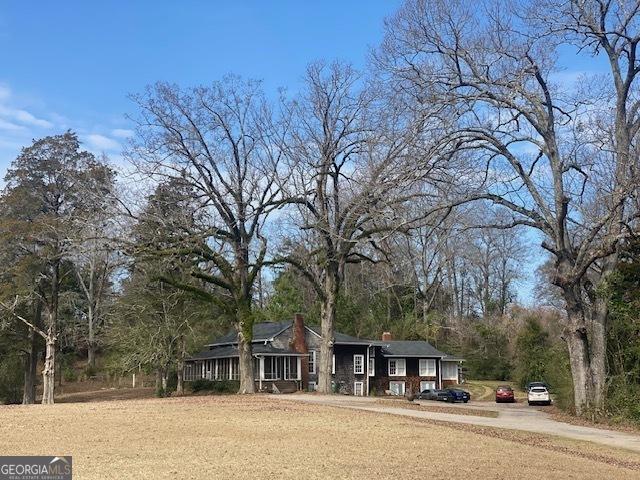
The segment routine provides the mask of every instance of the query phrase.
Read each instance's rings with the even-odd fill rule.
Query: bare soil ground
[[[513,389],[515,398],[517,402],[526,402],[526,393],[522,390],[514,383],[507,381],[498,381],[484,380],[480,381],[476,380],[467,380],[465,384],[461,385],[460,388],[468,391],[471,395],[472,400],[477,401],[488,401],[495,402],[495,391],[498,386],[503,385],[510,385]]]
[[[376,401],[381,404],[396,407],[435,412],[442,413],[448,413],[462,415],[478,416],[496,418],[498,417],[498,413],[499,412],[485,409],[471,408],[457,408],[458,405],[450,406],[446,403],[441,403],[439,404],[435,401],[428,405],[423,403],[419,404],[412,403],[405,399],[401,401],[382,399]]]
[[[541,410],[548,414],[552,418],[557,421],[568,423],[579,426],[587,426],[601,428],[636,434],[640,434],[640,425],[631,422],[627,420],[619,420],[604,418],[599,418],[589,419],[577,417],[562,410],[553,405],[541,407]]]
[[[471,426],[450,427],[403,417],[293,402],[283,402],[268,396],[193,397],[59,404],[51,406],[0,406],[0,455],[69,454],[74,456],[74,479],[202,478],[423,478],[449,479],[453,477],[522,479],[540,477],[569,479],[640,478],[640,460],[636,454],[585,443],[533,435],[495,432]]]

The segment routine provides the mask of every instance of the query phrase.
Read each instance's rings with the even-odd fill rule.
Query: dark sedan
[[[459,389],[448,389],[448,390],[452,395],[454,403],[455,402],[462,402],[467,403],[470,399],[470,394],[466,391]]]
[[[455,401],[452,393],[448,390],[428,389],[420,392],[415,398],[417,400],[433,400],[438,401],[453,402]]]

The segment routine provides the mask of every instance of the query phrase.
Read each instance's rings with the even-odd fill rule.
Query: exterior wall
[[[316,352],[316,362],[315,373],[309,373],[308,378],[308,382],[312,382],[317,385],[318,379],[318,364],[320,356],[320,346],[321,340],[318,336],[307,329],[305,329],[305,338],[307,345],[308,352],[311,354],[312,350]],[[304,386],[305,391],[306,390],[310,389],[308,384]],[[309,368],[308,363],[307,364],[307,368]]]
[[[450,379],[442,378],[442,381],[443,387],[448,387],[458,385],[460,381],[460,367],[459,362],[449,361],[447,362],[442,362],[448,364],[450,364],[448,365],[454,364],[456,369],[457,375],[457,379]]]
[[[375,377],[371,378],[371,392],[375,395],[384,395],[389,388],[389,383],[393,381],[401,381],[405,382],[405,396],[418,394],[420,390],[420,382],[425,381],[431,381],[436,383],[438,389],[439,363],[438,359],[436,359],[436,376],[419,376],[419,358],[409,357],[405,358],[406,364],[406,376],[388,376],[388,363],[389,357],[383,357],[376,351]],[[432,358],[430,357],[421,357],[424,358]]]
[[[335,345],[334,349],[336,370],[333,378],[336,393],[354,395],[354,382],[362,382],[363,394],[367,396],[367,383],[369,383],[369,395],[385,395],[390,388],[390,382],[397,381],[405,383],[405,396],[414,395],[420,391],[420,382],[428,381],[435,382],[437,388],[444,388],[458,384],[459,376],[458,381],[442,379],[442,385],[437,385],[440,377],[440,360],[432,357],[421,357],[436,359],[436,376],[419,376],[419,358],[406,357],[406,376],[388,376],[388,363],[389,357],[383,357],[379,346],[373,347],[375,367],[373,376],[368,376],[367,345]],[[309,371],[308,357],[301,357],[301,372],[309,372],[301,376],[303,380],[297,382],[299,390],[309,390],[309,383],[317,384],[319,371],[318,367],[321,341],[320,337],[305,327],[304,331],[306,346],[309,353],[316,351],[316,357],[315,374]],[[286,349],[293,349],[293,340],[294,328],[293,324],[273,339],[272,345],[277,348]],[[364,365],[364,374],[354,374],[354,358],[355,354],[363,355]],[[202,361],[196,361],[194,366],[188,369],[191,377],[200,378],[202,374]],[[269,390],[273,382],[263,379],[263,390]]]
[[[335,363],[335,374],[332,376],[335,383],[335,391],[338,393],[354,395],[354,382],[363,382],[363,392],[366,396],[367,368],[366,362],[367,354],[367,346],[361,345],[334,345]],[[354,360],[353,356],[357,354],[363,355],[364,369],[364,374],[354,374]]]
[[[367,374],[367,346],[363,345],[334,345],[335,365],[336,371],[332,377],[335,384],[336,393],[349,394],[354,394],[354,382],[363,382],[363,392],[366,396]],[[317,384],[319,371],[320,349],[321,339],[315,333],[306,330],[305,337],[309,353],[316,351],[316,364],[315,373],[309,373],[308,381]],[[353,355],[358,354],[364,355],[364,362],[365,374],[354,374]],[[307,384],[304,389],[309,389]]]

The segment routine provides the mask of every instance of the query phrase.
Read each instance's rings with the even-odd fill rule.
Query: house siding
[[[316,372],[313,374],[309,372],[308,381],[313,382],[317,385],[318,379],[320,354],[320,350],[321,338],[307,329],[305,329],[305,338],[307,346],[309,352],[316,351]],[[304,390],[308,390],[308,384],[304,386]],[[308,362],[307,367],[308,369]]]
[[[420,382],[425,381],[435,381],[437,386],[440,365],[436,358],[436,376],[419,376],[419,358],[405,357],[406,365],[406,376],[388,376],[388,363],[389,357],[383,357],[376,352],[376,363],[375,368],[376,372],[375,377],[370,378],[372,393],[376,395],[384,395],[389,388],[389,383],[393,381],[401,381],[405,382],[405,395],[409,396],[417,394],[420,390]],[[423,358],[433,358],[431,357],[420,357]]]
[[[437,388],[444,388],[458,384],[455,380],[443,380],[439,385],[441,364],[440,357],[429,356],[435,355],[433,347],[427,344],[428,348],[424,349],[415,342],[398,343],[394,352],[391,343],[363,340],[361,345],[358,339],[354,338],[351,344],[348,339],[334,345],[335,365],[335,372],[332,376],[335,393],[354,395],[355,382],[362,382],[362,394],[367,395],[367,385],[369,394],[384,395],[390,388],[390,382],[399,381],[405,384],[405,395],[409,396],[420,392],[420,382],[435,382]],[[315,373],[309,373],[309,357],[305,356],[300,357],[301,378],[297,383],[299,389],[308,390],[310,382],[318,384],[321,338],[309,328],[304,328],[306,348],[298,341],[294,347],[293,337],[296,330],[294,325],[301,325],[295,322],[291,325],[282,327],[278,332],[273,326],[266,329],[267,334],[262,336],[263,340],[254,344],[264,351],[269,351],[261,343],[269,344],[277,350],[293,351],[301,353],[316,351],[316,366]],[[406,367],[406,376],[388,376],[388,361],[392,358],[404,358]],[[436,371],[435,376],[419,376],[419,359],[435,359]],[[354,374],[354,355],[363,355],[364,374]],[[375,362],[374,375],[369,377],[368,349],[373,352],[373,357]],[[200,376],[202,361],[194,360],[194,366],[188,366],[192,371],[196,367],[195,376]],[[412,356],[406,357],[394,356],[406,352],[407,356],[413,353],[424,352],[425,356],[419,357]],[[227,346],[209,347],[209,349],[231,349]],[[263,380],[263,389],[271,381]],[[370,347],[368,342],[378,344]],[[340,338],[349,336],[338,334]],[[273,338],[265,338],[269,334]]]
[[[363,390],[366,395],[367,367],[366,362],[367,346],[363,345],[334,345],[335,364],[336,368],[333,378],[336,393],[354,395],[354,382],[363,382]],[[364,374],[354,374],[354,355],[359,354],[364,356]]]

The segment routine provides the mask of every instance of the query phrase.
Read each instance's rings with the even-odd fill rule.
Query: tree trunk
[[[183,374],[184,366],[184,361],[186,354],[186,341],[184,335],[180,339],[179,346],[180,344],[180,350],[177,362],[177,376],[176,395],[184,395],[184,378]]]
[[[47,306],[47,323],[45,339],[45,357],[43,373],[43,389],[42,404],[54,404],[55,374],[56,365],[55,359],[57,336],[58,303],[59,299],[59,263],[57,262],[52,266],[51,289],[51,295],[50,302]]]
[[[317,391],[326,394],[332,393],[332,374],[335,318],[336,314],[337,288],[337,275],[333,275],[329,268],[326,275],[324,288],[325,297],[323,300],[321,308],[321,342],[318,381]]]
[[[236,328],[238,337],[239,368],[240,386],[238,392],[240,394],[248,394],[255,393],[254,368],[252,350],[253,326],[253,322],[250,299],[244,300],[238,301],[237,319]]]
[[[580,288],[575,285],[563,285],[562,289],[567,313],[567,323],[564,333],[565,339],[567,343],[574,390],[574,402],[577,415],[581,415],[591,408],[592,396],[592,384],[589,339],[589,333],[587,328]]]
[[[238,393],[245,394],[255,393],[255,384],[253,370],[252,350],[251,343],[244,338],[240,339],[239,337],[238,347],[239,351],[239,363],[240,385]]]
[[[50,327],[48,334],[45,340],[45,359],[43,373],[43,387],[42,404],[54,404],[55,373],[55,361],[56,339],[53,335]]]
[[[36,381],[38,357],[37,342],[37,337],[36,333],[33,329],[29,329],[29,350],[25,358],[23,397],[22,404],[26,405],[29,404],[34,404],[36,400]]]
[[[607,357],[606,352],[606,324],[608,316],[608,298],[597,298],[592,310],[591,321],[591,369],[593,394],[592,401],[592,405],[597,414],[603,411],[605,406],[606,382],[607,373],[606,362]]]
[[[574,402],[577,415],[582,415],[586,410],[590,408],[590,383],[591,385],[587,335],[583,329],[570,327],[566,333],[566,339],[569,353],[571,370],[574,388]]]
[[[95,351],[96,347],[95,342],[94,319],[94,309],[89,305],[87,318],[88,320],[88,327],[87,350],[87,366],[91,369],[95,369]]]
[[[155,388],[156,393],[159,394],[161,393],[162,381],[162,372],[160,368],[158,368],[157,370],[156,368]]]
[[[184,363],[183,361],[179,361],[177,367],[177,378],[176,391],[176,395],[182,395],[184,394],[183,373]]]

